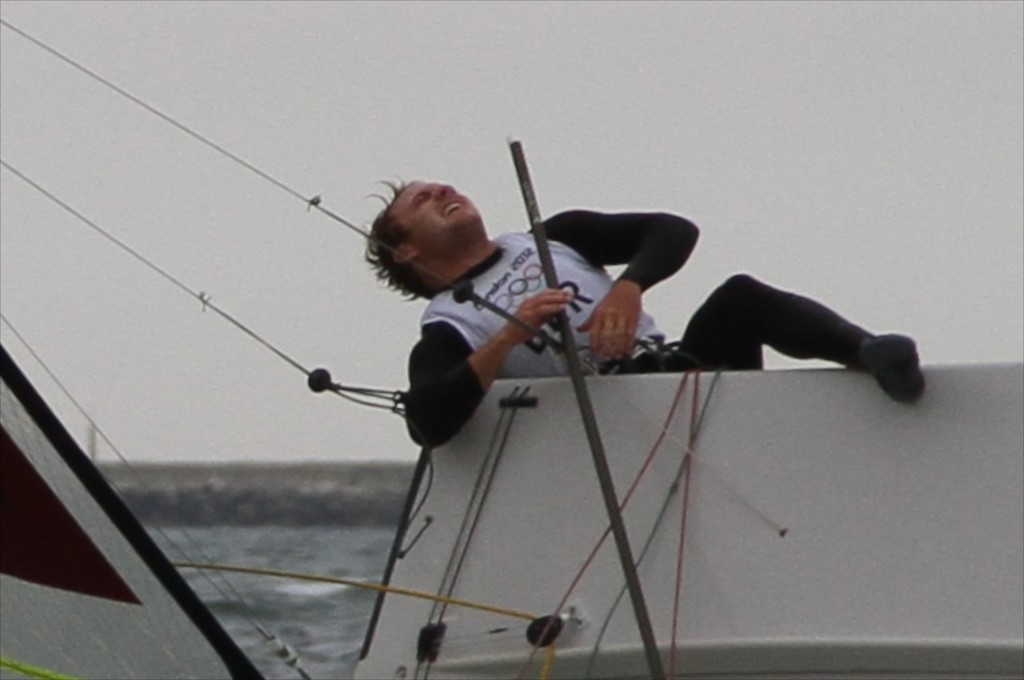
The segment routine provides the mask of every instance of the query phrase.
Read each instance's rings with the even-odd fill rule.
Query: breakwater
[[[341,463],[255,464],[99,464],[100,470],[138,518],[147,526],[275,525],[296,526],[321,525],[348,526],[383,526],[397,523],[412,477],[413,463],[348,462]]]

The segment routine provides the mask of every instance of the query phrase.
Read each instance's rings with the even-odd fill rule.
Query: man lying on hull
[[[889,397],[901,402],[914,402],[926,386],[913,339],[899,334],[874,335],[813,300],[774,288],[744,274],[729,277],[694,313],[680,341],[664,344],[664,335],[642,307],[642,293],[682,268],[697,243],[698,229],[690,220],[666,213],[602,213],[580,210],[565,211],[544,221],[560,283],[557,291],[546,287],[533,235],[521,232],[490,237],[473,201],[446,184],[420,181],[392,186],[392,196],[373,222],[366,257],[379,279],[406,296],[430,300],[421,320],[422,333],[409,358],[410,387],[404,399],[411,434],[420,444],[439,445],[452,438],[470,417],[495,379],[567,375],[566,362],[538,332],[564,310],[575,333],[582,359],[604,372],[639,373],[697,368],[743,370],[762,369],[764,345],[791,357],[825,359],[853,369],[869,371]],[[459,288],[468,282],[477,296],[521,321],[515,323],[480,304],[457,301]],[[604,268],[611,265],[626,265],[621,275],[614,281]]]

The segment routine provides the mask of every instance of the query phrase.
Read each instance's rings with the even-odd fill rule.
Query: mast
[[[664,672],[648,611],[636,569],[636,565],[619,508],[619,504],[590,397],[583,375],[581,360],[567,316],[563,311],[554,319],[560,332],[573,385],[615,542],[652,678],[665,678]],[[521,143],[517,141],[510,141],[510,147],[529,219],[548,288],[557,289],[559,285],[551,256],[546,233],[540,214]]]

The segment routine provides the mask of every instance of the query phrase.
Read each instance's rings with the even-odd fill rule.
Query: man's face
[[[401,247],[405,249],[410,257],[427,253],[434,253],[449,247],[459,245],[464,239],[473,237],[478,233],[486,238],[480,215],[474,203],[467,197],[458,193],[453,187],[444,184],[425,182],[413,182],[400,192],[390,207],[392,215],[405,229],[406,237]]]

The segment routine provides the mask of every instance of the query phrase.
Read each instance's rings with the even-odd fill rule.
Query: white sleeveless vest
[[[503,251],[500,259],[486,271],[472,280],[475,293],[514,315],[522,301],[544,289],[545,285],[541,264],[533,236],[526,233],[508,233],[493,239]],[[566,310],[582,359],[594,362],[587,346],[588,335],[575,330],[591,316],[595,307],[607,294],[613,282],[606,270],[592,265],[572,249],[559,242],[551,241],[550,246],[560,288],[574,292],[575,299]],[[471,302],[456,304],[449,290],[435,296],[428,305],[421,319],[421,326],[444,320],[458,330],[475,352],[507,323],[504,318]],[[503,378],[536,377],[567,375],[568,369],[564,358],[551,349],[544,340],[536,337],[514,349],[507,358],[499,376]],[[639,321],[637,338],[664,337],[648,314],[643,312]],[[557,330],[550,324],[545,330],[557,338]]]

